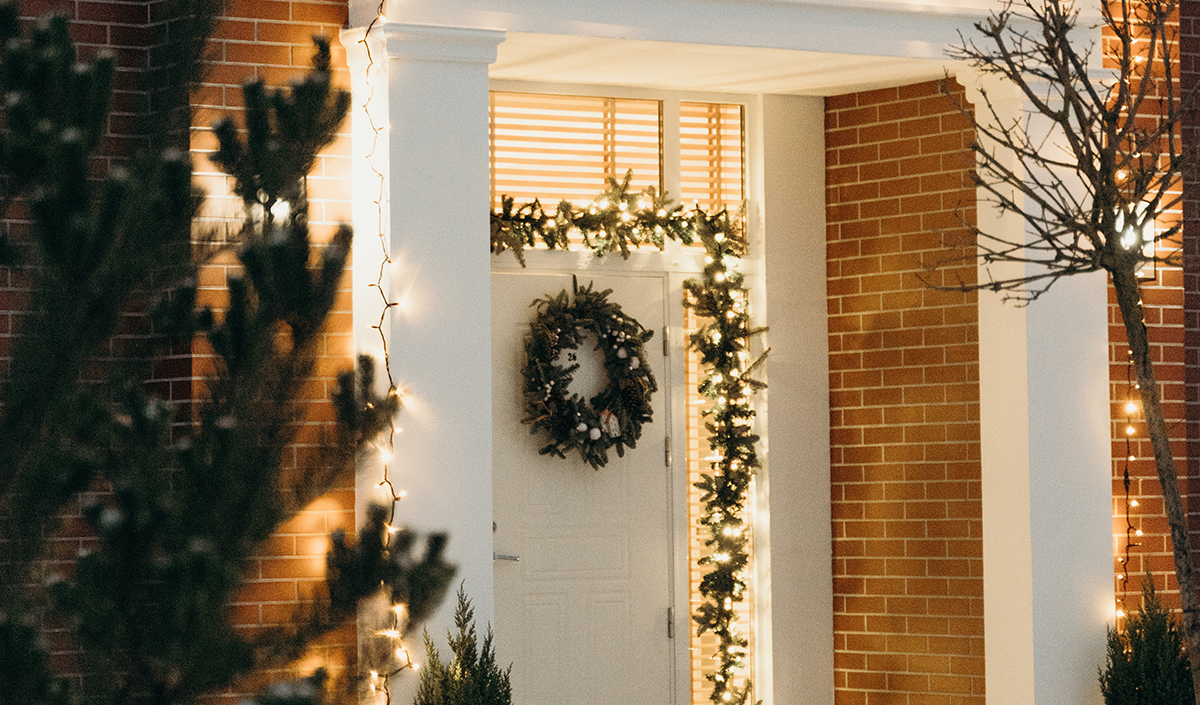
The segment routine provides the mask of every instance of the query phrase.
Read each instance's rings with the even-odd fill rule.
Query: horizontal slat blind
[[[606,188],[606,176],[621,180],[628,169],[633,171],[632,190],[638,191],[652,185],[661,189],[661,105],[660,101],[504,92],[492,92],[490,102],[491,146],[491,193],[493,205],[499,206],[501,195],[512,196],[519,205],[539,198],[546,210],[552,210],[560,200],[567,200],[578,206],[587,205]]]
[[[743,106],[735,104],[681,102],[680,107],[680,129],[681,151],[680,198],[687,205],[697,202],[706,210],[717,210],[723,207],[736,210],[744,199],[744,127]]]

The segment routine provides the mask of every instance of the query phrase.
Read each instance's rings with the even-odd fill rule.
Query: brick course
[[[983,704],[982,556],[976,294],[932,290],[927,285],[975,281],[973,264],[927,275],[923,267],[948,255],[944,238],[956,235],[974,216],[974,191],[965,177],[971,163],[969,122],[941,92],[937,82],[831,97],[826,100],[827,240],[829,309],[835,658],[835,701],[840,705],[891,703]],[[961,100],[962,89],[952,83],[953,94]]]

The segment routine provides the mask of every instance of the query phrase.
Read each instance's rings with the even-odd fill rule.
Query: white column
[[[984,565],[985,664],[988,705],[1101,702],[1095,669],[1103,663],[1106,625],[1111,618],[1113,601],[1106,280],[1101,273],[1063,279],[1025,309],[1002,301],[999,293],[979,292],[979,319]],[[1027,237],[1022,218],[997,213],[980,190],[977,223],[986,232],[1017,242]],[[1023,101],[1010,85],[991,80],[984,87],[1001,120],[1023,115]],[[980,281],[1026,275],[1020,263],[980,266]],[[978,77],[959,74],[979,117],[986,114]]]
[[[449,533],[448,559],[458,566],[454,586],[461,582],[474,604],[476,620],[482,631],[493,616],[492,532],[488,85],[488,68],[505,36],[504,31],[380,22],[372,29],[372,87],[366,86],[367,62],[362,29],[343,34],[354,72],[356,180],[354,184],[356,229],[355,268],[356,327],[363,350],[378,353],[383,344],[369,326],[378,322],[382,305],[378,292],[367,288],[379,267],[378,176],[365,164],[371,143],[375,143],[374,169],[385,178],[383,227],[392,263],[385,285],[390,300],[398,303],[385,322],[392,377],[403,394],[404,407],[399,420],[391,471],[397,489],[407,492],[397,511],[397,523],[425,532]],[[426,627],[444,654],[455,605],[453,590]],[[361,106],[372,88],[372,103],[385,106],[373,115],[383,126],[376,142]],[[360,502],[384,498],[371,475],[359,483]],[[395,693],[400,702],[412,694]]]
[[[392,320],[390,347],[393,376],[404,393],[403,433],[398,436],[396,459],[408,497],[401,506],[403,522],[419,529],[449,531],[449,558],[459,566],[456,583],[461,581],[474,603],[477,622],[482,625],[492,620],[493,583],[492,570],[491,404],[488,69],[505,34],[499,31],[386,23],[381,25],[388,58],[389,229],[393,264],[392,292],[399,305]],[[429,633],[440,637],[452,623],[454,600],[450,598],[430,625]]]
[[[756,146],[763,182],[767,322],[770,350],[767,400],[770,432],[763,480],[769,501],[770,594],[754,598],[769,604],[772,648],[769,662],[759,666],[773,675],[772,692],[774,705],[831,705],[834,701],[834,638],[829,446],[830,442],[824,169],[824,102],[822,98],[766,95],[761,97],[762,143]]]

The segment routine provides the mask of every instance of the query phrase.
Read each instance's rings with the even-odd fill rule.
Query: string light
[[[1127,398],[1124,408],[1126,414],[1125,459],[1123,464],[1122,475],[1124,493],[1125,535],[1123,554],[1117,557],[1117,562],[1123,567],[1117,576],[1119,587],[1116,615],[1119,620],[1125,617],[1125,607],[1128,591],[1130,553],[1132,549],[1141,545],[1133,539],[1143,535],[1142,530],[1134,525],[1132,520],[1131,509],[1138,507],[1138,501],[1130,497],[1131,482],[1130,475],[1130,463],[1137,459],[1133,451],[1134,417],[1139,409],[1135,396],[1139,387],[1133,380],[1133,367],[1132,350],[1128,354],[1127,377]],[[1119,621],[1116,627],[1121,628]]]
[[[372,32],[376,25],[387,21],[384,12],[385,0],[381,0],[378,6],[376,16],[368,25],[359,43],[363,46],[367,60],[364,82],[366,96],[361,108],[371,134],[371,146],[365,159],[376,181],[377,188],[373,201],[376,211],[376,231],[381,259],[374,281],[367,285],[378,294],[380,309],[379,319],[371,327],[379,336],[382,363],[387,376],[388,396],[401,397],[392,374],[390,359],[387,320],[389,313],[400,304],[390,299],[387,284],[394,263],[390,256],[390,249],[385,233],[385,216],[384,209],[387,180],[383,172],[376,166],[375,159],[381,137],[389,128],[388,123],[380,124],[375,121],[371,107],[375,92],[374,80],[378,69],[370,42]],[[407,623],[404,604],[395,604],[389,609],[390,623],[377,634],[391,640],[396,661],[395,667],[381,675],[381,670],[370,670],[368,684],[371,692],[382,693],[384,705],[391,705],[392,697],[390,682],[392,678],[405,670],[416,670],[417,666],[411,659],[408,651],[401,641]],[[392,424],[385,444],[378,449],[383,476],[376,486],[384,490],[390,501],[384,536],[385,550],[389,548],[400,529],[395,522],[397,505],[406,495],[405,491],[397,489],[393,481],[391,467],[395,449],[395,436],[401,430]]]

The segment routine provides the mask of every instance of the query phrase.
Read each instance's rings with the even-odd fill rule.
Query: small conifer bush
[[[414,705],[511,705],[510,667],[501,670],[496,663],[492,631],[490,625],[479,650],[472,604],[460,584],[455,619],[458,635],[447,634],[453,659],[448,663],[443,663],[427,632],[424,635],[427,662],[420,671],[420,681]]]
[[[1148,576],[1143,585],[1143,606],[1141,611],[1130,616],[1123,632],[1110,627],[1108,632],[1106,665],[1099,673],[1100,686],[1106,705],[1188,705],[1194,702],[1193,682],[1182,634],[1171,614],[1158,597]]]

